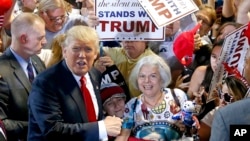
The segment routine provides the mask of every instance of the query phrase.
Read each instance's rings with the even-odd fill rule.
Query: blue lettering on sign
[[[98,13],[98,17],[135,17],[135,12],[133,11],[99,11]]]
[[[138,11],[139,18],[140,17],[148,17],[148,14],[144,11]]]

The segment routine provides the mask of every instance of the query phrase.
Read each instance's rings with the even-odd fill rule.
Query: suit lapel
[[[6,55],[10,58],[9,61],[10,59],[10,64],[14,71],[14,74],[16,78],[17,78],[27,91],[29,94],[30,88],[31,90],[31,85],[25,73],[20,65],[13,54],[12,53],[9,48],[6,51]]]
[[[64,78],[67,78],[68,84],[67,82],[67,86],[64,87],[68,89],[65,90],[65,93],[69,93],[70,94],[72,98],[75,102],[78,107],[79,112],[81,115],[82,119],[84,122],[88,122],[88,119],[86,114],[87,114],[86,108],[83,100],[82,95],[80,88],[77,83],[74,77],[71,72],[68,68],[64,60],[62,63],[63,67],[66,72],[62,72],[62,73],[64,76]]]
[[[103,116],[102,112],[103,112],[102,108],[102,104],[100,94],[99,85],[100,87],[100,82],[97,80],[99,80],[96,74],[95,75],[95,71],[93,71],[93,68],[89,73],[92,83],[95,95],[96,95],[96,97],[98,105],[99,112],[98,117],[98,119],[102,119],[102,114]]]
[[[71,95],[75,102],[76,102],[79,109],[79,111],[81,115],[83,121],[88,122],[88,119],[86,114],[87,114],[86,108],[83,100],[81,91],[79,87],[74,89],[73,88],[72,94],[73,95]]]
[[[64,86],[66,87],[70,87],[69,90],[69,92],[74,100],[78,106],[79,111],[81,114],[83,121],[84,121],[88,122],[87,113],[87,112],[82,95],[82,93],[79,86],[78,85],[71,72],[68,68],[64,60],[62,63],[67,72],[64,72],[64,78],[69,78],[66,80],[70,82],[66,84],[71,84],[71,86]],[[89,73],[91,81],[92,81],[93,88],[97,99],[99,111],[98,119],[102,119],[102,105],[100,96],[99,87],[100,81],[98,81],[98,77],[96,75],[95,71],[92,71],[92,69]]]
[[[33,65],[36,72],[36,74],[38,74],[45,70],[45,66],[42,61],[37,57],[39,56],[32,56],[31,59]]]

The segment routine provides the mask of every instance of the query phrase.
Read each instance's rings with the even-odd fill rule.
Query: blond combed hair
[[[68,8],[68,3],[63,0],[42,0],[40,2],[39,1],[38,12],[44,12],[49,10],[53,10],[58,8],[62,8],[66,10],[67,12]]]
[[[86,26],[80,25],[76,25],[69,29],[66,33],[65,39],[62,45],[63,47],[67,47],[72,41],[73,40],[78,40],[85,43],[85,44],[94,43],[95,48],[96,46],[97,52],[98,54],[99,52],[99,38],[98,34],[94,28]]]

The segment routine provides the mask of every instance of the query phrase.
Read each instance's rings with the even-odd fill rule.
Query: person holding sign
[[[250,98],[246,98],[247,97],[249,97],[249,89],[247,93],[246,93],[245,99],[232,103],[225,107],[218,110],[215,114],[212,124],[212,129],[211,134],[210,141],[213,141],[230,140],[230,125],[249,125],[250,110],[249,105],[250,107]],[[247,80],[248,84],[250,84],[250,50],[248,49],[245,59],[244,68],[245,68],[244,71],[243,75],[246,80]]]
[[[80,15],[76,16],[70,16],[68,12],[68,5],[69,5],[66,1],[62,0],[40,0],[39,2],[38,11],[38,15],[45,21],[46,25],[46,37],[47,43],[45,47],[44,48],[50,49],[53,38],[58,35],[63,33],[73,26],[77,24],[78,25],[83,25],[87,26],[88,25],[86,22],[84,17]]]
[[[104,111],[104,115],[107,116],[114,116],[118,117],[123,118],[124,110],[125,112],[125,107],[126,95],[124,91],[120,86],[115,83],[106,83],[101,85],[101,89],[100,93],[102,101]]]
[[[198,34],[197,36],[196,34],[196,40],[201,40],[200,46],[203,45],[208,44],[212,44],[211,40],[208,36],[208,34],[212,27],[216,19],[216,12],[214,8],[209,5],[205,4],[204,4],[200,6],[199,9],[195,14],[198,22],[201,22],[201,26],[199,31]],[[196,48],[199,48],[199,45],[197,45]]]
[[[210,60],[210,64],[207,66],[200,66],[197,68],[195,70],[193,74],[191,79],[190,84],[188,91],[188,94],[191,99],[194,97],[193,93],[195,93],[199,91],[199,89],[201,86],[204,87],[205,91],[208,92],[209,90],[210,83],[212,75],[213,75],[213,71],[216,69],[217,65],[217,61],[218,61],[222,46],[224,40],[221,40],[214,44],[211,53]],[[202,78],[204,79],[201,79]]]
[[[126,95],[124,90],[120,86],[115,83],[111,83],[102,84],[100,89],[100,93],[102,101],[103,109],[104,116],[113,116],[118,117],[122,119],[125,109]],[[109,136],[108,139],[110,141],[112,141],[116,138],[114,137]]]
[[[200,66],[196,68],[191,78],[190,85],[187,93],[188,93],[190,99],[201,99],[203,104],[202,103],[202,107],[203,111],[205,108],[206,110],[199,114],[198,118],[201,119],[211,110],[214,108],[216,103],[210,103],[213,105],[207,105],[206,102],[207,96],[204,94],[207,94],[209,91],[209,87],[212,80],[212,77],[217,67],[217,64],[220,54],[222,48],[223,40],[219,41],[220,42],[215,43],[212,49],[210,59],[210,64],[208,65]]]
[[[134,97],[138,96],[140,93],[140,91],[132,86],[128,79],[131,73],[131,71],[137,63],[142,57],[154,54],[156,53],[152,52],[150,48],[148,48],[147,43],[146,41],[122,41],[122,47],[117,47],[113,48],[107,47],[102,47],[104,55],[106,56],[101,56],[97,61],[95,67],[100,70],[103,70],[103,67],[107,67],[111,66],[110,63],[111,62],[110,59],[112,60],[117,67],[121,73],[125,80],[126,84],[128,84],[129,91],[131,99],[133,97]]]
[[[221,88],[219,88],[219,92],[218,92],[220,100],[220,105],[216,107],[216,108],[212,110],[201,119],[200,123],[201,127],[199,131],[198,129],[200,139],[203,140],[209,140],[210,135],[211,133],[211,129],[212,123],[214,116],[215,112],[221,107],[223,107],[227,106],[227,105],[237,101],[243,99],[245,95],[247,92],[248,88],[242,81],[240,77],[236,76],[236,74],[230,74],[230,76],[226,77],[223,83]]]

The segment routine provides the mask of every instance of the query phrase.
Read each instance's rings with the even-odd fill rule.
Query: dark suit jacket
[[[7,135],[6,136],[6,131],[4,126],[4,122],[3,124],[2,120],[0,120],[0,131],[1,129],[0,134],[0,141],[7,141],[6,137]]]
[[[28,110],[27,103],[29,92],[31,88],[31,84],[25,73],[9,48],[0,56],[0,117],[3,121],[7,132],[8,141],[16,141],[19,139],[26,139],[27,134],[28,116]],[[31,59],[35,69],[37,73],[42,72],[45,68],[45,66],[38,56],[33,56]]]
[[[89,123],[87,118],[86,111],[80,88],[76,81],[71,72],[66,65],[64,60],[40,74],[34,81],[32,87],[28,102],[29,110],[29,118],[28,141],[53,141],[57,140],[64,141],[98,141],[99,137],[98,122],[93,122]],[[99,113],[98,120],[101,120],[103,117],[102,111],[102,107],[99,89],[101,78],[101,73],[93,68],[89,73],[94,89],[98,103],[99,107]]]

